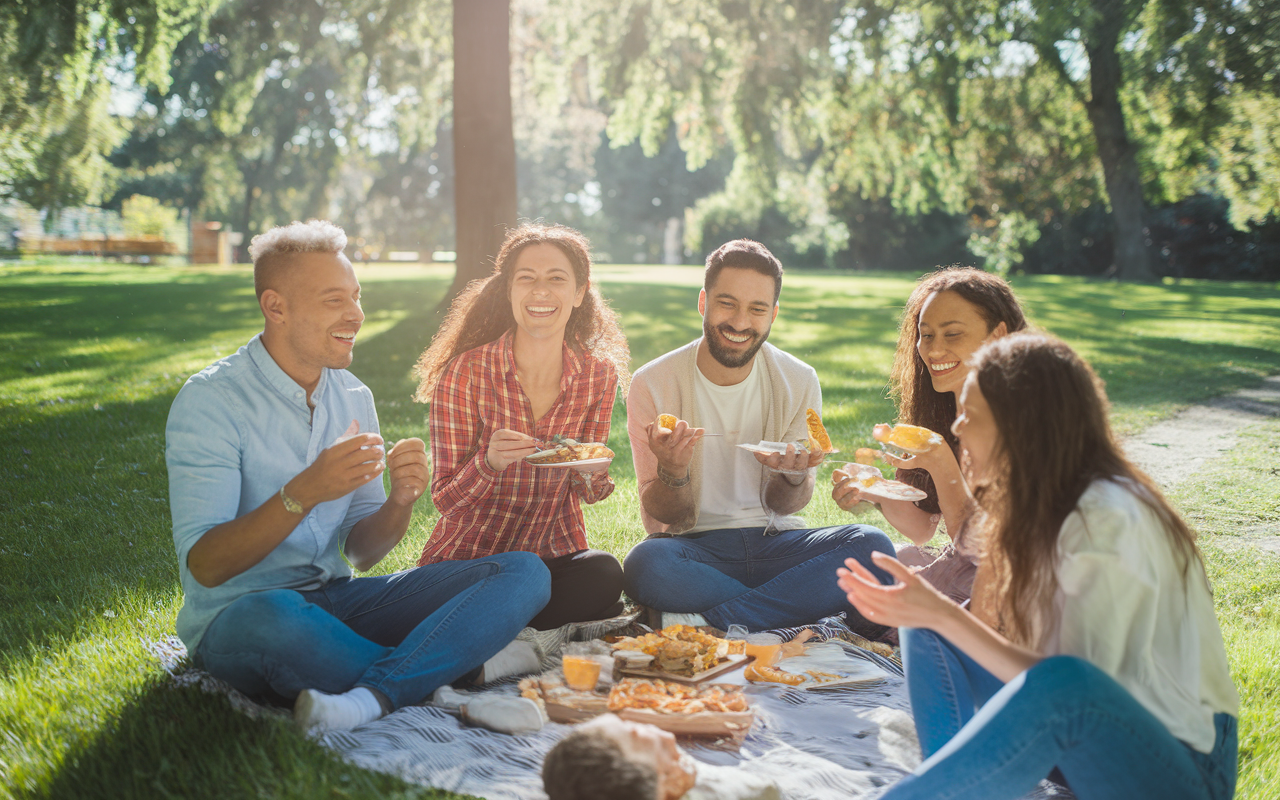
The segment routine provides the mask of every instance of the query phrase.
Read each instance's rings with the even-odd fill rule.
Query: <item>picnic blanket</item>
[[[710,740],[682,739],[682,747],[700,764],[699,785],[712,781],[728,767],[777,786],[785,800],[829,800],[874,797],[917,765],[921,759],[899,663],[846,642],[857,638],[834,617],[807,627],[831,644],[822,645],[823,658],[831,658],[833,650],[856,671],[870,678],[856,684],[808,690],[776,685],[743,685],[756,713],[756,723],[737,749]],[[414,705],[353,730],[326,733],[319,741],[359,767],[396,775],[409,782],[495,800],[545,800],[539,775],[546,752],[573,727],[550,722],[538,733],[515,737],[462,725],[451,709]],[[219,681],[190,668],[177,674],[179,682],[215,689]],[[1045,781],[1027,800],[1072,797],[1067,791]],[[609,629],[599,623],[570,632],[558,646],[571,639],[597,638]],[[508,680],[477,691],[516,695],[516,681]],[[252,703],[225,686],[236,707],[253,714]],[[787,641],[804,628],[776,631]],[[725,682],[745,683],[739,673],[730,673]],[[547,660],[558,661],[558,653],[548,651]]]

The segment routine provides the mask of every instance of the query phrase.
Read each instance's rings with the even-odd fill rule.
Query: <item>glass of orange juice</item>
[[[745,653],[754,657],[757,664],[764,666],[772,665],[777,660],[782,643],[782,639],[775,634],[761,633],[755,633],[744,636],[745,646]]]
[[[570,688],[579,691],[590,691],[594,689],[599,679],[601,668],[601,662],[589,656],[580,656],[566,655],[563,659],[563,670],[566,682]]]

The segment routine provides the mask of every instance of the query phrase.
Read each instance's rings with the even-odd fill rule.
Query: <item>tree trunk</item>
[[[508,229],[516,221],[516,166],[510,89],[509,0],[453,0],[453,135],[455,178],[456,270],[454,283],[442,304],[447,304],[468,282],[491,275],[494,260]]]
[[[1117,47],[1123,24],[1122,4],[1104,0],[1102,18],[1088,37],[1086,49],[1089,60],[1091,96],[1086,106],[1104,173],[1104,178],[1115,224],[1115,239],[1112,270],[1121,280],[1150,281],[1156,279],[1150,263],[1144,227],[1144,204],[1140,174],[1136,156],[1138,147],[1127,135],[1126,122],[1119,94],[1123,76]]]

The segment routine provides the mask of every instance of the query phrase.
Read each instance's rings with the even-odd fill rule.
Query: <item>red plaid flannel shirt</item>
[[[617,388],[616,371],[607,362],[574,353],[567,345],[563,348],[563,371],[558,398],[536,426],[528,399],[517,380],[511,332],[495,341],[464,353],[451,362],[434,391],[428,418],[433,462],[432,499],[441,516],[418,561],[420,565],[447,560],[464,560],[507,551],[529,551],[548,558],[587,549],[585,522],[579,499],[591,504],[611,495],[615,484],[605,471],[585,479],[573,468],[537,468],[521,460],[496,473],[485,461],[490,438],[495,430],[511,429],[545,440],[558,433],[582,442],[606,442]]]

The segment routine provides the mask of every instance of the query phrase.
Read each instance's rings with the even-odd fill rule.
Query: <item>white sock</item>
[[[311,689],[303,690],[295,701],[294,712],[295,721],[308,733],[319,734],[333,730],[347,730],[377,719],[383,715],[381,704],[372,691],[365,687],[358,687],[345,693],[334,695]]]
[[[476,683],[485,684],[507,677],[538,672],[540,668],[540,660],[534,648],[527,641],[513,640],[500,651],[484,663]]]
[[[706,619],[701,614],[693,613],[662,612],[662,626],[665,628],[674,625],[685,625],[693,627],[700,627],[708,624]]]

